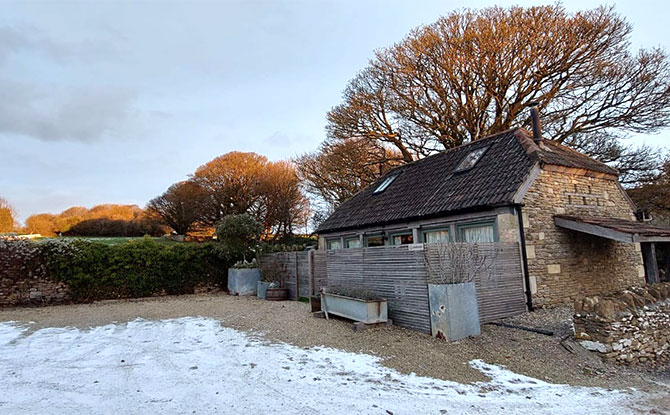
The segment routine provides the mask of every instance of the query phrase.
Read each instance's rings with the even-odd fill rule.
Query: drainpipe
[[[524,231],[522,213],[522,209],[520,205],[516,205],[515,208],[517,214],[521,247],[521,253],[522,257],[524,278],[526,298],[526,304],[529,311],[533,311],[532,298],[530,282],[530,278],[528,268],[528,260],[527,256],[525,235]]]

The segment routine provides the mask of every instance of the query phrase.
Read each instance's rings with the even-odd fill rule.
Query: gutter
[[[527,256],[525,234],[523,225],[522,210],[521,205],[516,205],[515,209],[517,213],[519,230],[521,246],[521,250],[523,266],[524,279],[526,299],[526,304],[529,311],[533,311],[532,296],[531,292],[530,279],[528,268],[528,260]]]

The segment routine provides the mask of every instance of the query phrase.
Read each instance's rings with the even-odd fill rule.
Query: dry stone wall
[[[2,278],[0,281],[0,307],[31,305],[35,305],[56,304],[66,302],[70,300],[68,287],[63,283],[57,282],[38,276],[27,276],[24,278]]]
[[[40,252],[37,244],[23,240],[12,240],[5,238],[0,240],[0,307],[51,304],[66,302],[70,300],[69,290],[66,284],[54,281],[48,277],[45,268],[42,263]]]
[[[574,301],[581,296],[615,292],[630,286],[644,284],[644,268],[639,244],[618,242],[557,227],[554,222],[554,215],[571,215],[585,217],[607,217],[634,220],[633,209],[615,180],[610,178],[586,176],[578,171],[557,171],[543,169],[529,189],[524,198],[523,219],[528,259],[528,265],[534,306],[539,307]]]
[[[643,287],[631,288],[609,296],[602,297],[596,296],[583,298],[575,302],[574,328],[576,339],[587,349],[600,353],[608,359],[625,364],[664,364],[670,362],[670,283],[661,283]]]

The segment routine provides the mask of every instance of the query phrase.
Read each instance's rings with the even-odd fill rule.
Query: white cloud
[[[108,135],[114,135],[128,124],[135,122],[137,115],[133,105],[137,96],[136,92],[128,88],[99,87],[51,88],[0,78],[0,134],[15,134],[47,141],[65,140],[84,141],[97,141]]]

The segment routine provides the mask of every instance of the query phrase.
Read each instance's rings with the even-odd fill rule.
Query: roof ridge
[[[380,179],[388,175],[392,172],[398,169],[402,169],[408,166],[424,161],[433,157],[450,153],[464,148],[474,144],[479,143],[484,140],[489,140],[514,131],[516,130],[523,129],[520,127],[514,127],[496,133],[490,134],[485,136],[457,146],[448,149],[440,150],[434,154],[431,154],[427,156],[402,165],[397,166],[390,170],[383,176],[380,177]]]
[[[552,165],[557,163],[547,160],[543,157],[542,151],[547,151],[551,152],[554,150],[543,148],[543,146],[552,147],[570,152],[571,154],[583,159],[588,160],[597,164],[606,169],[611,170],[611,174],[619,174],[618,170],[601,161],[594,158],[575,149],[558,142],[554,140],[541,138],[540,143],[536,143],[531,132],[523,127],[519,127],[515,135],[517,137],[529,156],[534,156],[544,163]],[[591,168],[585,168],[588,170],[594,170]]]

